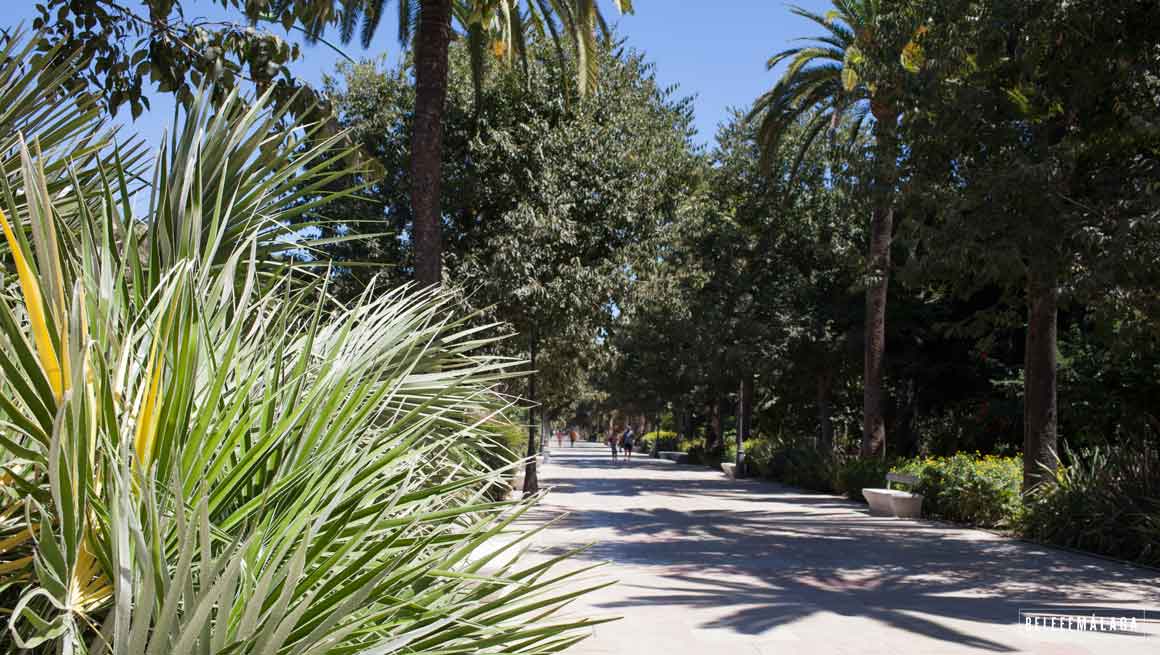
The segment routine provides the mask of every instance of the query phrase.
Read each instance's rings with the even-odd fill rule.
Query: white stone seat
[[[888,488],[862,488],[862,494],[869,504],[871,516],[892,516],[902,518],[921,518],[921,507],[923,496],[919,494]],[[888,486],[891,482],[913,485],[917,484],[918,478],[912,475],[888,473],[886,477]]]

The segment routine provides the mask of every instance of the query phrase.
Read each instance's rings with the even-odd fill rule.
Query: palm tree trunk
[[[875,111],[875,151],[874,207],[871,226],[867,274],[865,336],[863,436],[861,446],[861,455],[868,456],[879,454],[884,448],[886,438],[883,411],[883,380],[886,339],[886,314],[891,258],[894,188],[897,177],[898,146],[895,113]]]
[[[442,121],[448,82],[448,50],[451,32],[451,0],[422,0],[416,37],[415,68],[416,85],[415,114],[411,148],[411,195],[415,260],[415,280],[424,286],[440,285],[442,279],[441,260],[441,218],[440,205],[442,144],[443,130]]]
[[[1026,490],[1051,479],[1051,474],[1058,467],[1057,450],[1057,334],[1058,288],[1056,276],[1048,269],[1036,269],[1034,264],[1028,275],[1027,289],[1028,301],[1028,322],[1025,345],[1024,404],[1024,467],[1023,486]]]

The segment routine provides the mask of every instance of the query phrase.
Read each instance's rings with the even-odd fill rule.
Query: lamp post
[[[738,413],[738,428],[736,432],[736,459],[735,463],[737,477],[746,476],[745,463],[744,441],[750,437],[751,429],[751,415],[754,380],[756,376],[750,375],[743,375],[740,385]]]

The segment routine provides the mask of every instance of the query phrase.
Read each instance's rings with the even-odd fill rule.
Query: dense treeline
[[[294,80],[257,79],[288,111],[321,120],[321,132],[347,139],[338,185],[364,189],[305,217],[319,255],[335,260],[330,286],[341,299],[361,298],[375,275],[394,283],[445,279],[478,325],[499,323],[513,336],[488,346],[490,354],[531,363],[532,374],[506,383],[504,391],[538,409],[528,423],[567,422],[598,430],[631,420],[666,429],[708,462],[749,450],[752,467],[798,483],[848,491],[895,465],[930,471],[942,464],[912,460],[975,453],[1018,458],[1021,468],[1002,461],[1003,498],[1055,507],[1035,488],[1115,487],[1107,502],[1128,506],[1160,485],[1152,465],[1160,433],[1160,54],[1160,10],[1150,1],[838,0],[825,16],[791,8],[817,29],[803,44],[772,55],[769,91],[722,123],[711,146],[694,145],[690,101],[657,84],[645,56],[612,36],[596,41],[604,22],[594,13],[581,29],[565,3],[558,14],[520,15],[507,0],[477,0],[442,18],[462,39],[420,30],[406,61],[393,67],[370,61],[343,67],[318,91],[293,95]],[[122,91],[104,101],[137,109],[143,69],[169,79],[181,95],[213,72],[203,66],[130,55],[123,15],[86,17],[76,11],[61,25],[105,25],[117,58],[132,56],[157,68],[83,67],[73,77]],[[308,23],[314,37],[340,22],[345,42],[369,5],[355,2],[345,14],[324,1],[272,17]],[[224,50],[219,96],[252,60],[240,40]],[[76,28],[48,33],[46,46],[75,47]],[[297,57],[279,40],[265,64]],[[1152,516],[1157,508],[1141,505],[1132,515]]]
[[[836,427],[840,452],[882,453],[873,429],[861,438],[863,412],[882,411],[887,454],[1028,451],[1026,476],[1034,479],[1062,448],[1058,433],[1070,447],[1155,440],[1158,434],[1156,259],[1157,55],[1156,9],[1148,3],[908,3],[838,2],[835,15],[815,17],[823,36],[817,45],[788,52],[789,70],[748,117],[723,128],[708,166],[707,231],[686,238],[685,260],[671,262],[688,280],[701,275],[678,302],[697,306],[678,333],[707,332],[711,338],[669,344],[670,359],[712,367],[675,386],[673,377],[626,356],[622,387],[628,401],[634,389],[662,389],[669,405],[711,425],[720,408],[733,408],[742,378],[757,379],[757,430],[777,439],[829,446]],[[866,307],[875,308],[875,290],[883,284],[881,238],[889,239],[882,406],[858,402],[869,350]],[[663,308],[674,300],[658,293],[654,307],[626,315],[621,352],[658,347],[674,314]],[[886,212],[894,226],[876,235]]]
[[[485,66],[483,82],[467,47],[451,47],[442,188],[444,264],[469,305],[520,333],[504,353],[536,360],[537,400],[548,418],[601,424],[615,411],[662,423],[713,451],[736,429],[739,397],[752,392],[755,434],[782,445],[807,446],[827,456],[904,456],[972,451],[1026,455],[1024,477],[1030,485],[1068,448],[1156,441],[1158,430],[1156,264],[1157,55],[1148,3],[907,3],[839,2],[833,14],[815,17],[820,40],[775,56],[781,78],[749,111],[739,111],[705,151],[691,144],[688,103],[657,87],[640,55],[606,47],[599,58],[601,86],[587,98],[569,95],[554,81],[572,76],[548,41],[529,40],[524,67]],[[404,68],[389,70],[366,64],[345,68],[326,93],[344,125],[373,159],[370,196],[343,208],[344,230],[389,227],[389,236],[339,245],[337,257],[389,264],[400,281],[411,278],[413,255],[407,167],[414,92]],[[339,280],[357,292],[364,269],[352,266]]]
[[[874,2],[848,0],[814,20],[819,38],[773,56],[775,85],[720,127],[712,147],[692,145],[688,102],[657,86],[641,56],[614,46],[600,51],[600,87],[588,97],[570,96],[552,81],[572,75],[547,41],[530,40],[526,68],[487,65],[482,85],[468,49],[452,46],[443,166],[444,266],[468,305],[520,334],[497,350],[533,362],[538,373],[510,389],[543,407],[538,421],[581,423],[596,431],[631,420],[674,432],[671,441],[710,463],[749,450],[751,469],[804,485],[853,493],[892,466],[986,479],[985,512],[960,512],[971,500],[948,497],[931,506],[945,515],[992,524],[1014,524],[1021,492],[1046,482],[1084,498],[1089,484],[1111,489],[1106,503],[1127,506],[1157,483],[1150,464],[1105,479],[1076,473],[1153,460],[1160,435],[1160,304],[1160,221],[1157,216],[1160,74],[1156,9],[1147,3]],[[369,198],[345,207],[343,216],[377,228],[386,217],[392,235],[344,245],[339,257],[391,264],[402,281],[412,276],[407,164],[413,93],[404,71],[363,65],[346,68],[327,90],[343,124],[375,161]],[[1042,518],[1062,502],[1041,492],[1022,501],[1044,509],[1029,517],[1027,532],[1066,542]],[[914,460],[977,452],[1022,460],[980,460],[974,473],[962,458]],[[1142,558],[1138,536],[1103,550]],[[341,281],[361,290],[359,267]],[[1096,525],[1092,534],[1111,534],[1124,526]],[[1156,508],[1144,505],[1133,516],[1152,516]]]

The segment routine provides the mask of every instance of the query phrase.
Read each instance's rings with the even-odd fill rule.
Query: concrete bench
[[[919,518],[921,514],[922,495],[890,488],[890,482],[907,485],[912,487],[918,484],[917,476],[906,474],[888,473],[886,477],[887,483],[886,488],[864,488],[862,492],[864,497],[870,505],[870,514],[877,516],[892,516],[902,518]]]
[[[687,463],[688,457],[686,453],[679,451],[660,451],[658,454],[659,458],[670,460],[679,463]]]
[[[737,479],[736,470],[736,464],[729,462],[722,462],[720,466],[724,474],[730,479]]]

